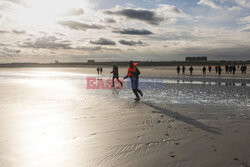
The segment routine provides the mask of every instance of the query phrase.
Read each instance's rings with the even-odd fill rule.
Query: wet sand
[[[138,66],[141,72],[141,76],[154,77],[160,77],[175,76],[186,77],[190,76],[190,74],[189,69],[188,71],[189,66],[186,66],[185,74],[182,74],[182,70],[181,70],[179,75],[177,75],[176,68],[176,66],[166,66],[146,67],[142,67]],[[203,66],[193,66],[194,70],[193,72],[193,76],[213,77],[235,77],[246,78],[250,78],[250,67],[248,64],[247,69],[247,73],[245,74],[241,74],[240,68],[239,70],[237,67],[235,75],[228,73],[225,72],[224,66],[222,66],[222,72],[221,76],[218,75],[215,71],[214,66],[212,66],[212,70],[210,74],[207,69],[206,75],[203,75],[202,70]],[[96,67],[87,67],[83,68],[34,68],[37,70],[44,71],[44,70],[48,71],[52,70],[54,72],[69,72],[85,74],[97,74]],[[112,70],[112,66],[103,66],[103,74],[105,75],[109,75]],[[121,77],[125,76],[127,72],[127,67],[119,67],[119,72]],[[29,70],[33,68],[2,68],[8,71],[14,71],[17,69],[24,71],[31,71]]]
[[[238,87],[217,85],[215,89],[239,91],[238,95],[234,97],[234,101],[243,97],[246,101],[241,105],[229,105],[217,104],[175,103],[153,100],[149,100],[149,92],[145,91],[145,97],[139,102],[135,102],[131,90],[87,90],[85,76],[95,76],[95,68],[85,69],[16,69],[1,71],[0,90],[1,90],[0,105],[0,166],[22,166],[26,167],[41,166],[77,166],[150,166],[184,166],[201,167],[222,166],[229,167],[240,166],[245,167],[250,165],[250,132],[249,87]],[[212,90],[214,86],[198,85],[207,89]],[[146,69],[142,68],[143,74],[152,75]],[[104,76],[109,74],[104,67]],[[172,87],[166,87],[169,92]],[[190,88],[197,88],[190,84]],[[122,75],[125,68],[120,71]]]

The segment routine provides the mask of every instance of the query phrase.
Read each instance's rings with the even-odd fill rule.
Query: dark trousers
[[[114,80],[117,79],[117,80],[121,85],[122,87],[122,83],[119,79],[119,75],[113,75],[112,82],[114,86]]]
[[[131,78],[131,85],[133,92],[138,99],[139,97],[138,93],[142,94],[142,91],[139,89],[138,88],[139,83],[138,85],[139,81],[139,79],[135,77],[131,77],[130,80]]]

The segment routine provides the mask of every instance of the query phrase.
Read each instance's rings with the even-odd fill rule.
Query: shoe
[[[139,101],[140,99],[141,98],[136,98],[133,100]]]
[[[143,97],[143,93],[140,91],[139,93],[141,96],[142,97]]]

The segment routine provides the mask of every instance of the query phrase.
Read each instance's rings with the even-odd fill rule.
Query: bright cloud
[[[211,0],[201,0],[197,3],[200,5],[205,5],[210,7],[214,9],[223,9],[221,7]]]

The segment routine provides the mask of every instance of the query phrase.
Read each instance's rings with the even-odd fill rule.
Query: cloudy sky
[[[0,0],[0,63],[13,62],[53,62],[58,59],[60,62],[85,61],[89,59],[94,59],[98,61],[121,61],[133,59],[136,60],[183,60],[187,56],[206,56],[211,60],[250,60],[250,0],[190,0],[186,1],[182,0]]]

